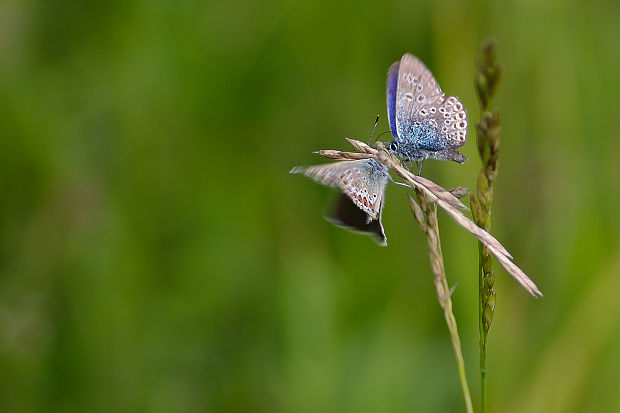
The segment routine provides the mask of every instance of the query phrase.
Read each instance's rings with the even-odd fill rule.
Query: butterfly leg
[[[406,187],[407,188],[411,188],[410,186],[404,183],[399,182],[392,180],[392,183],[402,186]]]
[[[408,166],[407,167],[407,162],[401,162],[401,163],[407,171],[411,172]]]
[[[422,175],[421,174],[423,162],[423,160],[421,161],[415,161],[416,164],[418,168],[418,176]]]

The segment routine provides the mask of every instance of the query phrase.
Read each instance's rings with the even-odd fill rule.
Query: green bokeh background
[[[385,76],[389,65],[407,51],[416,54],[431,68],[444,91],[461,97],[471,117],[465,165],[426,161],[423,174],[445,186],[474,186],[479,167],[472,124],[480,117],[473,89],[474,62],[481,40],[492,34],[500,41],[504,77],[496,104],[502,111],[503,134],[492,230],[543,290],[545,298],[530,298],[502,269],[496,269],[497,309],[489,340],[489,409],[494,412],[620,412],[620,218],[620,104],[620,3],[616,1],[437,1],[433,2],[311,1],[114,1],[106,2],[3,0],[0,9],[0,412],[464,412],[450,339],[434,291],[424,237],[411,216],[404,188],[389,185],[384,220],[390,246],[381,249],[366,237],[339,230],[321,218],[335,193],[287,171],[294,165],[324,162],[310,152],[319,148],[348,149],[344,137],[366,138],[377,113],[382,114],[379,131],[385,130]],[[439,216],[448,278],[457,285],[453,299],[475,404],[479,407],[477,328],[477,244],[443,213]]]

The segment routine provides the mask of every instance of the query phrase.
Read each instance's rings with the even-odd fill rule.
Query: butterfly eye
[[[389,148],[390,151],[395,151],[397,150],[397,146],[396,141],[395,143],[394,141],[390,143]]]

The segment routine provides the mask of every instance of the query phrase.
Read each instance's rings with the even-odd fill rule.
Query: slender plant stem
[[[487,386],[486,363],[486,344],[487,344],[485,327],[483,320],[483,310],[484,312],[483,300],[479,300],[479,321],[480,343],[480,372],[481,394],[481,409],[482,413],[487,413]],[[479,286],[483,285],[484,272],[482,266],[483,254],[484,246],[479,241]],[[482,292],[479,293],[482,297]]]
[[[471,196],[470,203],[474,220],[479,227],[489,231],[491,224],[491,210],[493,198],[494,183],[497,175],[500,131],[499,114],[497,110],[489,112],[489,105],[493,98],[497,89],[501,75],[501,69],[497,62],[497,43],[492,40],[485,40],[482,45],[478,59],[475,83],[476,90],[481,109],[481,120],[476,125],[478,150],[482,165],[478,178],[476,196]],[[494,282],[494,273],[492,267],[492,259],[488,249],[479,242],[479,322],[480,346],[481,412],[487,413],[487,380],[486,363],[487,339],[494,313],[496,293],[493,288]]]
[[[431,201],[417,188],[416,192],[419,204],[414,199],[410,197],[411,207],[416,219],[427,236],[427,240],[432,271],[434,275],[434,283],[438,300],[443,310],[445,319],[447,324],[457,364],[458,373],[466,407],[468,413],[473,413],[473,405],[466,375],[464,358],[463,358],[456,320],[452,310],[451,291],[447,281],[441,246],[437,216],[437,207],[436,203]]]

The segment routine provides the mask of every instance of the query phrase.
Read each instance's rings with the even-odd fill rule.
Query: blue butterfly
[[[446,97],[428,68],[416,57],[408,53],[403,55],[400,61],[393,63],[388,72],[387,89],[387,108],[390,127],[394,139],[389,145],[389,150],[405,161],[413,161],[420,162],[430,158],[441,160],[449,160],[462,163],[468,159],[455,149],[465,144],[468,124],[467,113],[458,97],[452,96]]]

